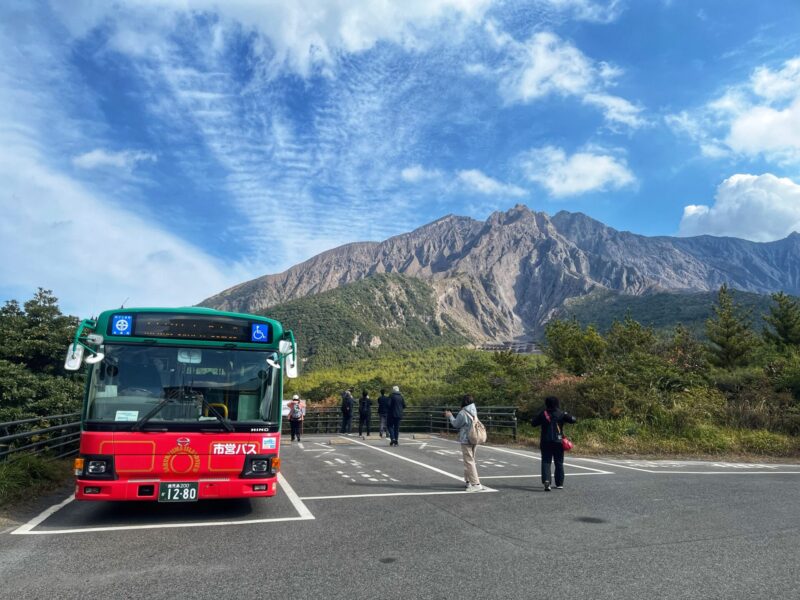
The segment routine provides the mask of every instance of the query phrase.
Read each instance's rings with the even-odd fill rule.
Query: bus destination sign
[[[268,323],[256,323],[232,317],[205,315],[187,315],[164,313],[140,313],[134,314],[114,314],[109,321],[108,334],[114,337],[129,336],[144,338],[157,338],[255,343],[270,343],[272,339],[272,326]]]

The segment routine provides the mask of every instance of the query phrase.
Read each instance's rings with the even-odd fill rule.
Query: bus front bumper
[[[129,480],[93,480],[77,478],[76,483],[75,498],[79,500],[96,501],[159,501],[160,483],[184,483],[171,480],[143,479]],[[191,483],[197,483],[197,500],[239,498],[266,497],[274,496],[277,491],[277,475],[262,479],[201,479]]]

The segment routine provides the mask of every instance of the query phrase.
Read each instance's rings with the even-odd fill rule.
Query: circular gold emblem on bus
[[[199,471],[200,463],[200,458],[197,451],[189,447],[176,446],[172,449],[164,456],[162,468],[164,473],[175,473],[179,474],[196,473]]]

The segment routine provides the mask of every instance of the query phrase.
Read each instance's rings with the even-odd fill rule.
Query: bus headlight
[[[89,474],[96,475],[105,474],[108,469],[108,465],[107,461],[103,460],[90,460],[88,463],[87,471]]]
[[[267,473],[269,466],[269,459],[254,459],[251,464],[251,469],[253,473]]]

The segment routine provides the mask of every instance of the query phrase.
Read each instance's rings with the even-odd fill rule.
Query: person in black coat
[[[576,423],[576,418],[568,413],[561,410],[559,406],[559,400],[555,397],[546,397],[545,402],[545,409],[533,417],[531,423],[534,427],[541,426],[540,444],[541,456],[541,476],[545,491],[549,492],[551,488],[550,480],[551,470],[550,462],[555,462],[555,486],[558,490],[563,488],[565,475],[563,463],[564,457],[564,450],[562,444],[564,423]]]
[[[378,415],[380,419],[380,427],[379,434],[381,438],[385,435],[389,437],[387,421],[390,399],[386,394],[386,390],[381,388],[378,400]]]
[[[393,386],[389,401],[387,420],[388,424],[390,439],[390,446],[398,446],[399,428],[403,415],[404,408],[406,407],[406,402],[401,394],[398,386]]]
[[[366,390],[362,390],[362,396],[359,403],[359,436],[363,436],[363,429],[366,428],[368,437],[370,434],[370,426],[372,402]]]
[[[352,391],[349,389],[342,392],[342,401],[340,410],[342,416],[342,420],[340,433],[350,433],[352,422],[352,416],[354,405],[354,400],[352,395]]]

